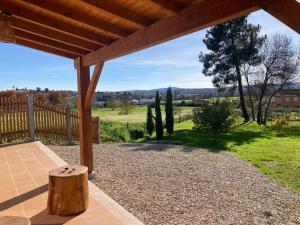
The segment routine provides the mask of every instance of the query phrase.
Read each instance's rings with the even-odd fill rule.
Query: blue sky
[[[102,73],[97,89],[103,91],[131,90],[136,89],[153,89],[167,87],[169,86],[187,88],[201,88],[212,87],[211,82],[211,78],[206,77],[201,73],[202,67],[198,60],[199,53],[206,50],[205,46],[202,41],[205,34],[204,30],[133,54],[107,62]],[[5,90],[10,89],[14,86],[21,88],[35,88],[38,86],[42,88],[72,90],[77,90],[76,75],[76,71],[74,70],[73,61],[34,50],[10,44],[4,44],[0,43],[0,90]],[[270,35],[276,33],[284,33],[293,38],[296,45],[300,47],[300,36],[286,26],[263,11],[259,11],[250,15],[249,21],[255,24],[261,24],[263,33]]]

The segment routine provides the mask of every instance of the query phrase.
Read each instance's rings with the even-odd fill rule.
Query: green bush
[[[101,121],[100,129],[100,133],[101,141],[104,142],[126,142],[130,141],[130,134],[126,126],[126,124],[116,122],[106,121]]]
[[[101,141],[105,143],[106,142],[115,143],[128,142],[132,140],[136,140],[145,136],[145,132],[144,125],[140,123],[131,123],[133,124],[126,123],[107,121],[101,121],[100,130],[100,135]]]
[[[209,103],[204,103],[200,108],[200,110],[194,111],[193,120],[194,124],[194,128],[198,130],[209,130],[215,133],[224,132],[228,131],[235,123],[236,119],[236,115],[235,114],[232,106],[229,101],[225,100],[221,101],[218,98],[217,100]]]

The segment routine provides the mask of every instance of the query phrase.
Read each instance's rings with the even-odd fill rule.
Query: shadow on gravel
[[[174,144],[173,144],[169,142],[161,141],[163,142],[150,141],[152,142],[147,142],[143,144],[135,144],[129,143],[119,144],[120,147],[124,147],[129,148],[133,151],[152,151],[161,152],[170,150],[174,149]],[[195,149],[194,148],[186,146],[181,146],[183,152],[191,152]]]

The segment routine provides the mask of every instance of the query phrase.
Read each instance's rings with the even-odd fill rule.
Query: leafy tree
[[[125,98],[121,100],[120,103],[120,113],[118,114],[123,115],[128,115],[132,110],[134,106],[133,105],[130,99],[126,98]]]
[[[163,135],[163,127],[161,111],[160,104],[160,98],[158,90],[156,93],[155,102],[155,123],[156,133],[156,137],[158,140],[162,139]]]
[[[147,114],[146,127],[147,133],[151,136],[152,136],[154,129],[154,124],[152,112],[151,106],[150,103],[147,107]]]
[[[118,101],[117,101],[115,96],[112,96],[106,103],[106,104],[109,109],[110,107],[113,112],[118,106]]]
[[[41,88],[40,87],[36,87],[36,92],[41,92]]]
[[[200,109],[200,110],[195,111],[193,116],[194,128],[198,130],[210,130],[216,134],[227,131],[232,127],[235,122],[235,116],[233,108],[230,103],[230,102],[226,100],[220,101],[218,98],[216,101],[203,103]]]
[[[173,133],[174,129],[174,117],[173,108],[172,91],[170,86],[167,90],[166,97],[165,111],[166,115],[166,128],[169,135],[171,135]]]
[[[244,96],[242,80],[242,70],[244,64],[258,65],[261,61],[258,55],[259,50],[264,41],[265,37],[260,37],[258,34],[261,26],[257,25],[257,26],[247,23],[247,16],[243,16],[243,17],[229,21],[225,23],[211,27],[207,32],[204,42],[209,51],[207,54],[201,53],[199,59],[203,64],[203,72],[205,76],[213,76],[213,84],[217,87],[221,88],[227,85],[236,85],[237,83],[240,99],[240,104],[243,114],[244,120],[249,122],[249,117],[246,106]]]

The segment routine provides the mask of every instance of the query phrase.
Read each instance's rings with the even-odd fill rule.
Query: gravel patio
[[[223,153],[213,153],[205,150],[174,145],[158,144],[103,144],[94,146],[94,155],[96,176],[93,182],[106,193],[147,225],[196,225],[200,224],[211,225],[254,225],[258,224],[287,225],[300,224],[300,197],[296,194],[279,184],[259,171],[248,163]],[[79,146],[48,146],[68,163],[77,163],[79,159]]]

